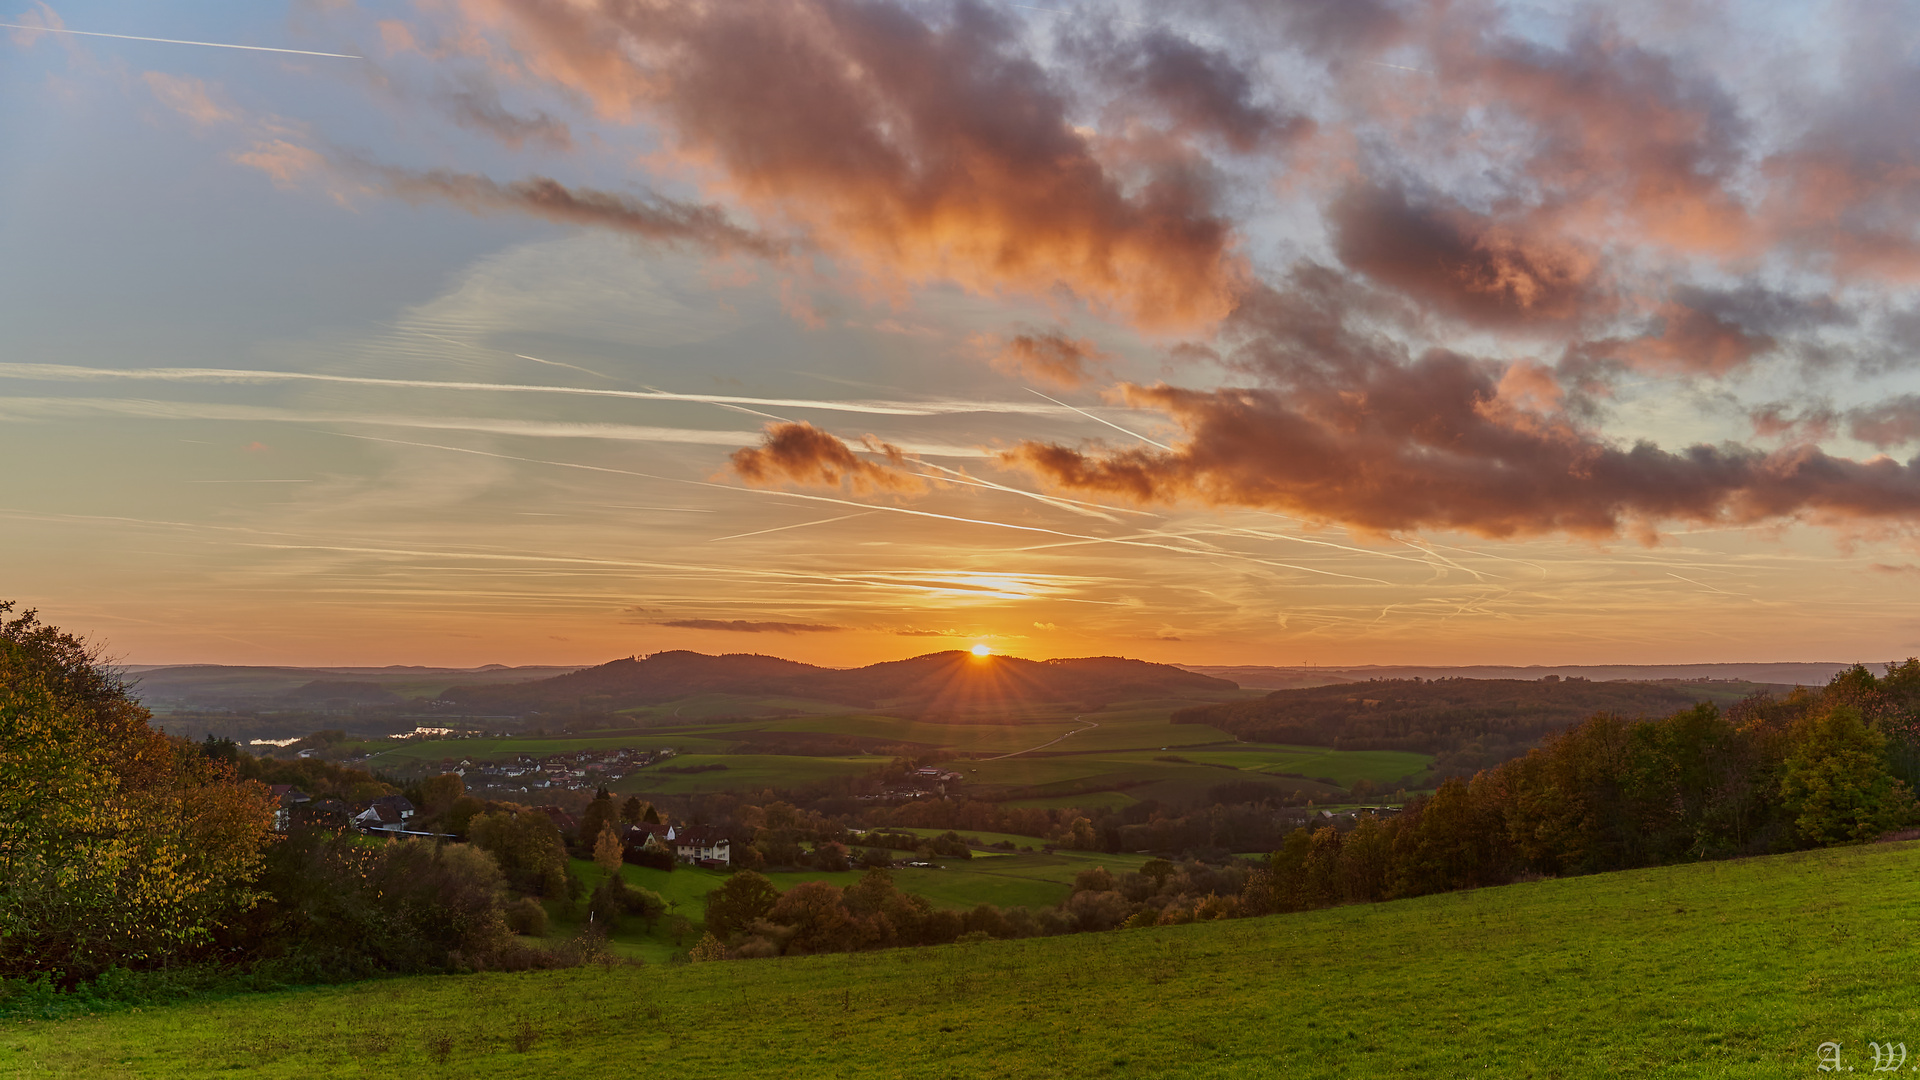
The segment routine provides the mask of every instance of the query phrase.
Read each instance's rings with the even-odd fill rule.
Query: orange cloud
[[[237,111],[216,102],[204,81],[190,76],[175,76],[155,71],[143,73],[142,79],[160,102],[195,123],[204,126],[232,122],[238,118]]]
[[[738,449],[731,456],[732,470],[748,483],[772,487],[788,481],[805,486],[839,487],[844,484],[858,491],[920,492],[927,488],[923,480],[904,471],[908,463],[902,451],[869,435],[860,440],[864,451],[885,457],[885,466],[859,457],[845,442],[804,422],[768,424],[761,446]]]
[[[258,169],[266,173],[277,187],[292,188],[309,175],[326,171],[328,164],[323,155],[309,147],[281,138],[257,140],[248,150],[235,152],[231,158],[238,163]]]
[[[993,366],[1004,373],[1033,379],[1065,388],[1075,388],[1087,382],[1094,375],[1093,367],[1107,358],[1090,340],[1070,338],[1058,330],[1019,334],[1005,340],[992,359]]]

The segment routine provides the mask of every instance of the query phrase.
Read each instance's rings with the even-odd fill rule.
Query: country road
[[[1060,742],[1074,734],[1099,727],[1098,722],[1087,721],[1087,726],[1069,731],[1045,743],[1036,746],[990,758],[977,759],[983,761],[1001,760],[1041,750]],[[1083,715],[1072,718],[1076,722],[1084,719]]]

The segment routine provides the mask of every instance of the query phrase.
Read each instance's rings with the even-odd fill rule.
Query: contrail
[[[709,542],[750,537],[811,526],[832,523],[870,515],[879,511],[869,511],[865,513],[849,514],[827,519],[822,519],[715,538]]]
[[[218,43],[84,31],[0,22],[0,27],[48,33],[88,36],[135,41],[177,44],[333,58],[367,59],[363,56],[353,54],[337,54],[325,52],[224,43]]]
[[[1029,392],[1062,407],[1172,453],[1173,448],[1134,431],[1113,423],[1089,412],[1053,398],[1029,387]]]
[[[567,368],[579,371],[605,379],[613,380],[612,376],[571,364],[543,359],[522,354],[513,354],[518,358],[528,360],[539,364]]]
[[[380,378],[262,370],[178,368],[104,369],[65,365],[0,363],[0,377],[43,380],[111,380],[211,381],[239,383],[305,381],[340,384],[441,390],[552,394],[632,399],[819,409],[877,415],[922,416],[987,413],[1051,415],[1049,408],[1017,402],[984,402],[949,400],[928,402],[836,401],[677,393],[544,385]]]

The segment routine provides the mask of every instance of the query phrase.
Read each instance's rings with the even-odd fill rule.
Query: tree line
[[[1784,697],[1757,694],[1725,711],[1705,703],[1656,721],[1628,721],[1605,714],[1594,716],[1521,757],[1467,779],[1453,778],[1391,819],[1361,816],[1351,828],[1297,829],[1274,854],[1252,907],[1283,911],[1502,884],[1524,877],[1571,875],[1864,842],[1920,822],[1911,789],[1920,771],[1920,661],[1909,659],[1879,677],[1857,665],[1819,691],[1800,689]]]

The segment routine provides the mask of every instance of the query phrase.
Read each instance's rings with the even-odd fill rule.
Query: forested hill
[[[1399,749],[1445,754],[1476,743],[1520,748],[1602,711],[1626,718],[1663,717],[1706,700],[1728,701],[1760,687],[1756,684],[1659,682],[1600,682],[1555,678],[1539,680],[1489,679],[1390,679],[1275,691],[1265,698],[1184,709],[1174,714],[1174,723],[1209,724],[1249,741],[1329,746],[1345,749]]]
[[[550,679],[508,686],[465,687],[447,692],[446,699],[489,712],[609,711],[709,693],[800,698],[866,708],[902,709],[918,713],[961,713],[1033,703],[1076,702],[1091,707],[1120,700],[1232,692],[1237,684],[1160,664],[1115,657],[1099,657],[1042,661],[950,651],[852,669],[824,668],[767,656],[743,654],[712,656],[684,650],[621,660]]]

